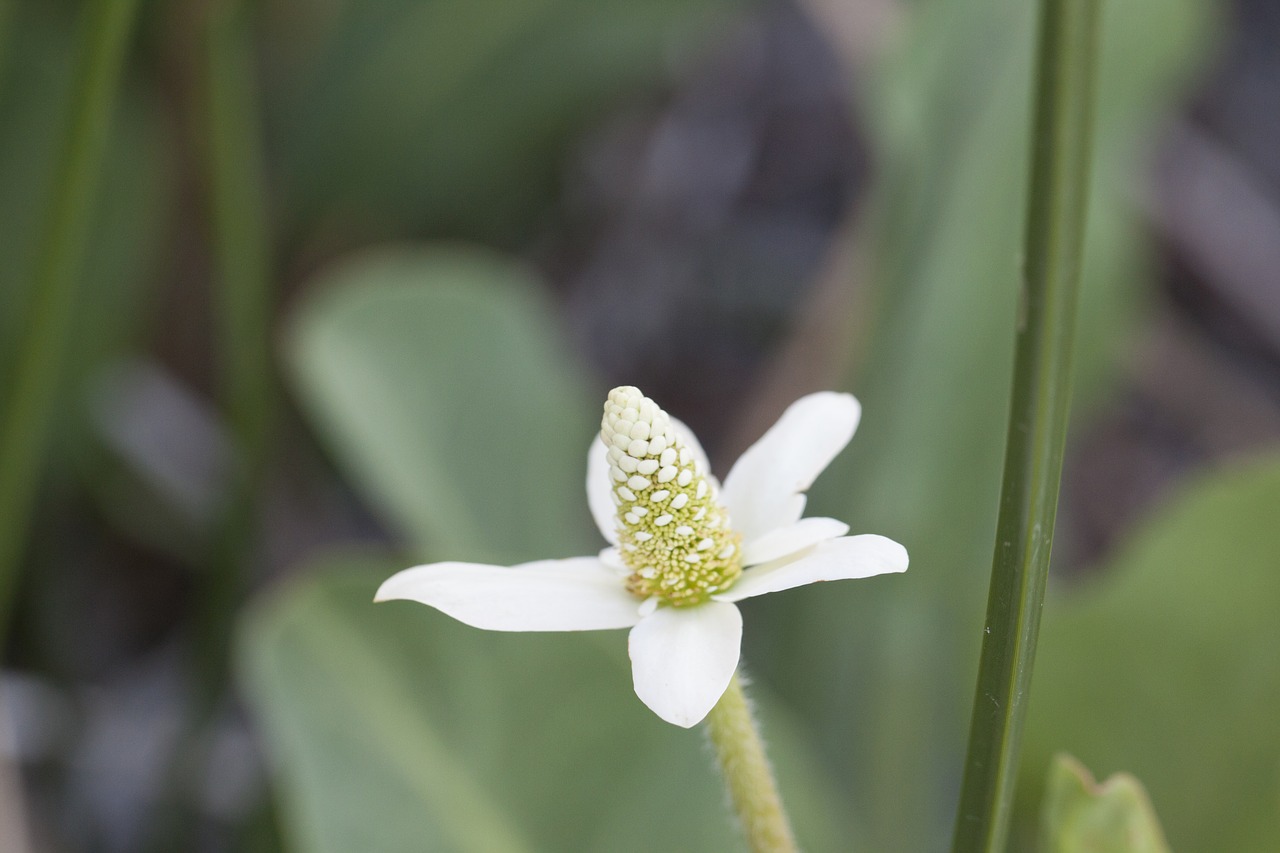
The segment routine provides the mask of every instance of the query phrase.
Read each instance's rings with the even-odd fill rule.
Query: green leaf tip
[[[1066,754],[1057,754],[1050,768],[1041,817],[1041,852],[1046,853],[1171,853],[1145,788],[1133,775],[1118,772],[1099,784],[1079,761]]]

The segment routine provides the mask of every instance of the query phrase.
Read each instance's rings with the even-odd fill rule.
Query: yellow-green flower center
[[[740,536],[731,529],[726,511],[717,502],[717,488],[704,463],[680,438],[667,414],[635,387],[625,386],[611,390],[602,418],[601,439],[608,448],[609,472],[615,504],[620,555],[631,572],[626,582],[628,591],[646,599],[654,596],[674,606],[697,604],[732,585],[741,573]]]

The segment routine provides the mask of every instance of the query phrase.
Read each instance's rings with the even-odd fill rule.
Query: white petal
[[[545,560],[508,567],[455,562],[430,564],[403,570],[381,584],[374,601],[405,599],[425,603],[473,627],[499,631],[567,631],[627,628],[639,622],[639,601],[627,592],[617,576],[595,557],[579,557],[562,560]]]
[[[592,440],[588,453],[586,488],[588,502],[591,513],[599,529],[606,541],[615,545],[619,542],[616,527],[616,509],[611,496],[612,482],[609,473],[609,466],[606,447],[598,436]]]
[[[836,519],[817,517],[803,519],[789,526],[775,529],[743,545],[743,565],[752,566],[780,559],[797,553],[822,541],[844,536],[848,531],[848,525]]]
[[[665,721],[687,728],[695,725],[705,717],[723,694],[737,666],[740,653],[742,626],[741,614],[734,604],[713,601],[691,607],[662,607],[642,620],[630,633],[629,651],[632,662],[635,692],[644,703]]]
[[[733,586],[724,593],[714,596],[716,600],[730,602],[822,581],[863,578],[886,573],[904,572],[908,565],[908,554],[903,546],[885,537],[872,533],[823,541],[802,554],[746,570]]]
[[[623,559],[621,553],[617,547],[611,546],[600,551],[598,557],[601,563],[617,577],[625,578],[630,575],[631,571]]]
[[[802,398],[791,405],[774,426],[740,457],[724,482],[722,501],[728,510],[733,527],[749,541],[777,528],[791,525],[801,517],[806,502],[803,494],[852,437],[860,417],[860,405],[852,395],[832,392],[820,392]]]

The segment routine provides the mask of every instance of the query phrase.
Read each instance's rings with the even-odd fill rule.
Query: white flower
[[[450,561],[401,570],[382,584],[374,600],[407,599],[425,603],[475,628],[504,631],[566,631],[631,628],[629,646],[636,695],[664,720],[688,728],[702,720],[722,695],[739,663],[742,624],[738,600],[820,581],[859,578],[907,570],[908,556],[901,544],[877,535],[846,536],[848,525],[830,518],[802,518],[808,487],[850,440],[860,418],[860,406],[852,395],[826,392],[809,395],[792,404],[779,421],[736,462],[721,488],[712,475],[694,434],[632,386],[610,392],[600,434],[588,453],[587,498],[594,519],[611,546],[595,556],[545,560],[506,567]]]

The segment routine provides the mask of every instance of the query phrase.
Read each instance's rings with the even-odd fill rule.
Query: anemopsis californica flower
[[[908,556],[901,544],[874,534],[846,536],[848,525],[830,518],[802,518],[808,487],[852,438],[860,416],[860,405],[852,395],[824,391],[801,398],[734,465],[721,487],[711,474],[704,454],[693,433],[633,387],[623,386],[609,393],[599,436],[588,452],[587,498],[592,513],[609,546],[597,556],[544,560],[508,567],[452,562],[429,564],[400,571],[382,584],[374,600],[408,599],[427,604],[473,627],[503,631],[567,631],[630,628],[629,650],[636,693],[661,719],[688,728],[702,720],[723,694],[739,663],[742,626],[738,600],[821,581],[859,578],[907,570]]]

